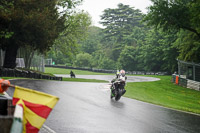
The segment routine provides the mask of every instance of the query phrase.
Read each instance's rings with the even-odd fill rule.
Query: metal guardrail
[[[45,67],[49,67],[60,68],[68,69],[83,70],[95,72],[106,73],[115,73],[118,71],[116,70],[110,70],[102,69],[88,68],[83,68],[75,67],[65,66],[51,65],[45,65]],[[130,74],[141,75],[168,75],[168,73],[166,72],[153,72],[139,71],[126,71],[126,74]]]
[[[172,82],[177,84],[178,85],[192,89],[199,91],[200,91],[200,82],[199,82],[192,80],[190,80],[183,77],[185,76],[181,76],[174,74],[172,76],[172,81],[171,79]]]
[[[46,75],[32,71],[31,71],[16,69],[0,68],[0,77],[22,77],[26,78],[41,79],[55,80],[59,80],[62,81],[62,77],[58,77],[47,75]]]
[[[188,80],[188,82],[187,87],[193,89],[200,91],[200,82],[195,81],[191,80]]]
[[[199,64],[192,62],[186,62],[181,60],[177,60],[178,62],[178,74],[181,75],[185,75],[186,77],[186,79],[195,81],[200,82],[200,64]]]

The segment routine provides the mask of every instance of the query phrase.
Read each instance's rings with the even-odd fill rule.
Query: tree
[[[140,22],[142,18],[142,14],[140,10],[136,9],[136,10],[128,5],[124,5],[120,3],[119,5],[118,3],[118,8],[114,9],[111,9],[109,8],[105,10],[104,11],[103,15],[101,15],[101,22],[100,22],[104,27],[105,25],[104,33],[106,34],[106,38],[115,37],[117,38],[118,42],[121,42],[124,35],[127,35],[132,32],[132,28],[135,26],[139,26],[138,27],[142,26],[140,23]]]
[[[142,14],[140,10],[136,9],[133,8],[128,5],[124,5],[120,3],[116,9],[112,9],[108,8],[109,9],[104,10],[103,15],[101,15],[101,21],[100,23],[106,28],[103,30],[104,36],[103,40],[102,38],[102,43],[109,56],[108,57],[113,60],[116,61],[117,61],[121,52],[125,46],[126,44],[126,37],[132,33],[134,28],[137,27],[143,27],[144,25],[140,23],[142,19]]]
[[[162,31],[173,31],[175,30],[180,33],[178,33],[178,38],[175,44],[175,46],[179,51],[180,53],[179,58],[184,59],[182,60],[190,61],[199,62],[199,54],[200,30],[200,22],[199,24],[200,18],[200,2],[197,0],[152,0],[153,4],[153,5],[149,7],[149,12],[146,16],[144,20],[146,21],[148,25],[154,26],[155,28],[159,28],[164,30]]]
[[[124,36],[124,43],[129,46],[135,46],[133,47],[140,46],[141,46],[142,43],[144,43],[146,36],[148,30],[149,32],[149,29],[143,27],[139,27],[135,26],[133,29],[133,31],[128,35]]]
[[[179,53],[180,53],[178,57],[179,59],[188,61],[193,62],[199,63],[200,61],[200,39],[196,34],[192,32],[186,31],[181,30],[178,34],[178,38],[174,44],[173,45],[174,47],[178,49]]]
[[[24,58],[25,68],[30,69],[33,57],[34,57],[35,52],[31,47],[27,45],[26,47],[22,47],[18,49],[19,54],[17,55],[19,59],[20,58]]]
[[[98,27],[92,26],[93,27],[89,27],[88,33],[88,37],[84,40],[79,42],[81,51],[91,54],[98,49],[98,45],[100,45],[100,41],[102,38],[102,37],[101,33],[102,29]]]
[[[72,60],[75,55],[77,54],[79,46],[78,42],[79,42],[85,38],[86,38],[88,31],[88,29],[91,24],[91,19],[88,13],[82,12],[76,12],[72,14],[71,14],[65,22],[65,26],[67,27],[59,36],[55,41],[53,46],[52,46],[50,51],[48,53],[48,58],[52,58],[52,57],[57,60],[56,62],[56,64],[59,59],[59,63],[64,64],[66,63],[66,61]],[[67,58],[69,59],[66,59]]]
[[[86,53],[80,53],[76,55],[76,60],[74,61],[74,65],[77,67],[91,67],[91,60],[92,56],[90,54]]]
[[[14,34],[9,38],[0,38],[1,45],[0,45],[2,49],[6,51],[5,55],[4,66],[6,68],[13,68],[17,65],[15,63],[16,59],[17,51],[20,47],[30,46],[33,50],[37,50],[41,53],[43,53],[48,50],[53,45],[54,41],[58,36],[61,31],[65,28],[64,24],[65,18],[66,20],[66,15],[68,12],[62,13],[64,12],[60,13],[58,11],[58,7],[61,6],[66,8],[67,9],[71,9],[78,0],[77,1],[65,0],[59,0],[61,1],[55,0],[37,1],[33,0],[10,0],[10,2],[14,4],[10,7],[8,16],[3,17],[1,16],[3,19],[0,24],[1,25],[5,24],[3,22],[7,23],[6,27],[5,27],[7,31],[8,31]],[[3,9],[6,9],[4,8],[7,5],[3,5]]]
[[[100,59],[99,63],[98,68],[102,69],[106,69],[111,70],[116,69],[116,64],[115,66],[116,63],[112,60],[107,57],[104,56],[104,57]]]
[[[175,29],[179,31],[181,29],[187,30],[194,33],[200,38],[200,26],[199,22],[200,18],[200,12],[199,8],[200,4],[198,0],[151,0],[153,4],[153,5],[149,7],[149,12],[146,16],[144,20],[149,25],[155,26],[157,28],[161,28],[165,31],[173,30]]]
[[[132,71],[137,70],[137,66],[138,64],[137,59],[136,55],[137,57],[137,51],[136,47],[130,46],[125,46],[125,47],[121,53],[120,52],[120,56],[118,60],[119,68],[122,68],[126,70]]]
[[[1,0],[0,3],[0,21],[1,19],[0,23],[1,21],[0,28],[0,39],[2,38],[6,38],[6,39],[11,37],[13,33],[14,32],[8,31],[8,25],[9,27],[8,22],[9,22],[11,18],[10,19],[11,15],[10,17],[11,13],[11,11],[10,11],[13,7],[13,2],[11,1],[5,0]],[[1,46],[1,42],[0,44]]]
[[[157,72],[160,71],[166,71],[170,73],[172,73],[176,70],[177,64],[176,58],[177,59],[178,53],[177,49],[174,47],[173,48],[173,44],[177,38],[175,33],[171,32],[171,34],[168,34],[159,30],[150,30],[147,34],[146,39],[145,37],[146,41],[138,50],[140,51],[138,57],[138,61],[141,66],[139,67],[143,66],[143,69],[146,71],[153,71]]]

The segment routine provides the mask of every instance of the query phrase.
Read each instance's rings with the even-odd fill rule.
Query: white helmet
[[[123,70],[120,70],[120,75],[124,77],[125,75],[125,70],[121,69]]]

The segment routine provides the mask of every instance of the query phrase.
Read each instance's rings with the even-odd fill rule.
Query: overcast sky
[[[100,19],[100,15],[104,14],[103,13],[103,9],[104,10],[108,8],[117,8],[117,6],[120,2],[121,3],[125,5],[129,5],[130,7],[134,7],[136,9],[140,9],[143,13],[147,13],[147,11],[146,6],[147,8],[150,4],[151,6],[151,1],[149,0],[84,0],[82,4],[82,5],[77,7],[78,9],[82,9],[88,12],[91,16],[92,17],[93,25],[101,27],[101,25],[99,23]]]

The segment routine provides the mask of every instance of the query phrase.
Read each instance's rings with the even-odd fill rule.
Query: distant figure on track
[[[71,69],[70,74],[71,78],[75,78],[75,75],[73,71]]]

